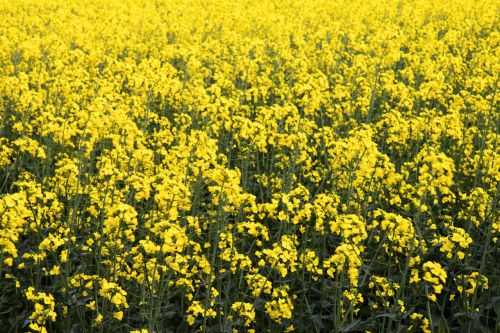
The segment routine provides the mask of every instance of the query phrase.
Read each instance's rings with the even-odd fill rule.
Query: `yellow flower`
[[[8,258],[4,259],[3,263],[7,266],[9,266],[9,267],[13,265],[13,258]]]
[[[103,320],[103,315],[99,313],[96,317],[94,321],[94,325],[97,326],[101,324]]]
[[[91,310],[95,310],[96,302],[94,301],[92,301],[87,304],[86,305],[87,308]]]
[[[49,271],[50,276],[51,275],[59,275],[60,273],[60,267],[56,265]]]
[[[114,313],[113,316],[116,319],[121,321],[123,318],[123,311],[118,311]]]

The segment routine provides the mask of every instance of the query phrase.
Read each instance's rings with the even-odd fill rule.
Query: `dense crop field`
[[[259,0],[106,0],[0,0],[0,332],[436,332],[500,332],[500,151],[498,145],[500,122],[500,2],[496,0]]]

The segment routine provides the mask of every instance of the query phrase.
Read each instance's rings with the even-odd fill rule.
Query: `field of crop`
[[[497,143],[500,126],[500,0],[258,0],[81,0],[0,0],[0,332],[218,332],[500,332],[500,151]]]

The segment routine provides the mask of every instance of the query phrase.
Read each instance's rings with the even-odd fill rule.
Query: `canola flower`
[[[0,0],[0,328],[7,331],[52,332],[343,332],[483,332],[499,330],[500,155],[498,148],[500,48],[499,5],[498,0],[340,1],[117,0],[101,1]]]

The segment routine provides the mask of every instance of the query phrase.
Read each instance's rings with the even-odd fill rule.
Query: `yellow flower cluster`
[[[432,301],[436,302],[436,294],[440,294],[442,291],[447,278],[447,274],[440,264],[436,262],[428,261],[423,264],[422,266],[424,273],[423,280],[431,284],[433,288],[433,292],[429,293],[428,298]]]
[[[29,328],[34,331],[45,333],[47,332],[46,325],[47,321],[55,321],[57,317],[57,313],[55,311],[55,304],[53,295],[42,292],[35,292],[35,289],[32,287],[28,287],[25,293],[26,299],[34,303],[34,310],[28,318],[31,322]]]
[[[427,318],[423,315],[419,313],[412,313],[410,316],[412,322],[413,322],[409,327],[409,331],[412,332],[416,332],[431,333],[432,331],[430,328],[430,322],[428,318]]]
[[[500,153],[498,149],[500,48],[499,0],[300,0],[155,0],[64,1],[60,0],[0,0],[0,326],[4,331],[69,332],[89,331],[112,332],[216,332],[425,331],[496,330],[493,313],[500,283],[500,267],[497,263],[500,235]]]
[[[280,324],[284,319],[292,319],[292,312],[294,307],[286,289],[288,288],[278,288],[273,290],[272,297],[273,299],[265,303],[265,309],[267,314],[274,320]]]
[[[236,302],[232,304],[231,308],[235,313],[238,317],[243,318],[244,322],[244,326],[249,326],[255,319],[255,311],[252,304],[248,303],[240,302]],[[228,319],[232,319],[231,317]]]
[[[477,272],[473,272],[468,275],[462,274],[458,275],[456,279],[457,285],[458,283],[457,290],[460,293],[465,293],[465,295],[470,296],[474,294],[477,290],[480,287],[484,289],[488,289],[488,278],[483,275],[481,275]]]

